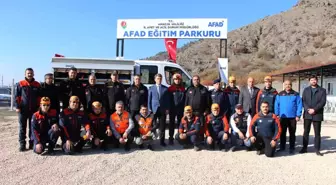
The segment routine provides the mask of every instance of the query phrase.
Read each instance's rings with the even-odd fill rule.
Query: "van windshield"
[[[146,84],[155,84],[155,80],[154,76],[158,73],[158,68],[157,66],[141,65],[140,68],[141,79],[141,83]]]

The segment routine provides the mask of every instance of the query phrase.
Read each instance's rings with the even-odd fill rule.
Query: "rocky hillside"
[[[301,0],[289,10],[276,15],[266,17],[258,21],[230,32],[228,34],[228,46],[229,66],[230,74],[235,74],[238,78],[243,79],[248,75],[259,77],[284,67],[289,63],[302,62],[321,62],[336,61],[336,0]],[[212,79],[217,76],[216,67],[219,54],[219,40],[214,40],[206,39],[187,44],[178,50],[178,62],[193,74],[201,73],[204,79]],[[167,55],[164,51],[148,59],[167,59]]]

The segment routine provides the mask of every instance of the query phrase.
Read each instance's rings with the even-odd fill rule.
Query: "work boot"
[[[26,146],[23,144],[21,144],[19,148],[19,151],[22,152],[26,151]]]
[[[319,156],[323,156],[322,152],[321,154],[320,151],[316,151],[316,155]]]
[[[147,148],[152,151],[153,151],[153,149],[152,145],[148,144]]]
[[[294,154],[295,153],[295,149],[290,149],[289,152],[289,154]]]
[[[173,139],[169,139],[169,145],[174,145],[174,140]]]
[[[300,152],[299,151],[300,154],[307,153],[307,149],[306,148],[302,148]]]
[[[139,144],[139,149],[144,149],[144,145],[142,143],[140,146]]]
[[[33,148],[33,142],[31,141],[29,141],[29,150],[32,150]]]
[[[165,142],[163,141],[161,141],[160,144],[162,147],[166,147],[167,146]]]
[[[127,143],[124,148],[124,150],[128,152],[129,150],[130,152],[130,147]]]

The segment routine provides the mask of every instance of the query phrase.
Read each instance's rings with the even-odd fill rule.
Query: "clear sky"
[[[266,16],[276,14],[290,9],[298,0],[273,1],[267,0],[210,0],[206,1],[200,0],[171,0],[167,1],[155,0],[145,0],[141,1],[131,0],[37,0],[2,0],[0,4],[0,75],[4,75],[4,84],[8,85],[13,78],[17,81],[24,78],[24,69],[28,67],[34,68],[36,80],[42,81],[44,74],[51,71],[50,63],[52,55],[59,53],[71,57],[114,58],[116,54],[116,19],[131,18],[228,18],[229,31],[254,22]],[[165,51],[164,40],[125,40],[125,59],[138,59],[154,55],[158,52]],[[191,40],[178,40],[179,47]]]

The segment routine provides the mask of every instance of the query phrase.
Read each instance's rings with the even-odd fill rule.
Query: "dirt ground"
[[[302,155],[297,153],[291,156],[287,152],[276,153],[276,157],[271,159],[264,156],[257,156],[255,151],[248,152],[244,151],[231,152],[211,151],[203,150],[197,153],[192,149],[184,150],[176,144],[163,149],[156,143],[156,151],[143,150],[133,147],[130,152],[125,153],[123,149],[113,149],[105,151],[87,149],[81,154],[70,156],[63,155],[59,148],[55,156],[41,156],[34,154],[31,150],[23,153],[18,152],[18,124],[14,116],[7,117],[9,113],[0,113],[0,124],[1,128],[0,137],[0,184],[48,184],[52,185],[69,184],[181,184],[265,184],[336,184],[336,140],[336,125],[325,124],[322,129],[322,151],[325,155],[321,157],[316,156],[312,145],[308,146],[310,153]],[[296,153],[300,150],[302,139],[302,125],[298,124]],[[313,136],[309,142],[313,144]]]

